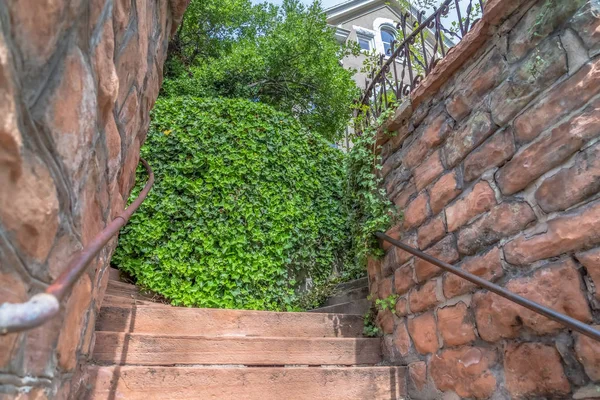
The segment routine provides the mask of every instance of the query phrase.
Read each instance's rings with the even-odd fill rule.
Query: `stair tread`
[[[363,277],[365,278],[361,278],[346,282],[338,284],[335,288],[340,291],[345,291],[354,289],[362,287],[368,287],[369,285],[368,281],[368,277]]]
[[[347,303],[355,300],[359,300],[366,299],[369,294],[369,288],[365,286],[365,287],[354,288],[341,292],[336,293],[334,296],[328,298],[326,302],[325,301],[325,306]]]
[[[129,334],[97,331],[94,352],[94,359],[101,363],[113,363],[123,365],[176,365],[199,364],[270,365],[346,365],[375,364],[381,361],[380,339],[367,338],[292,338],[270,337],[216,337],[146,334]]]
[[[308,312],[317,313],[332,313],[350,315],[363,315],[368,312],[371,306],[371,302],[367,299],[363,299],[359,300],[354,300],[349,302],[326,306],[311,310]]]
[[[104,400],[110,398],[121,398],[131,400],[205,400],[209,399],[220,400],[244,399],[249,400],[326,400],[354,400],[371,399],[376,400],[403,399],[406,392],[405,383],[406,367],[301,368],[218,368],[196,367],[155,367],[133,366],[113,367],[91,366],[89,370],[92,389],[90,400]]]
[[[354,337],[361,336],[363,325],[362,317],[354,315],[297,312],[299,313],[197,308],[191,308],[151,305],[115,304],[110,300],[104,303],[96,323],[96,330],[101,331],[147,333],[160,333],[167,332],[182,335],[225,336],[229,335],[246,336],[315,337]]]

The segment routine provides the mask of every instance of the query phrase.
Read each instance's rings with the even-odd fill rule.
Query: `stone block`
[[[538,343],[509,343],[504,350],[504,373],[506,381],[506,387],[513,398],[520,398],[536,396],[548,396],[558,398],[564,398],[571,390],[570,385],[565,375],[559,354],[555,347]]]
[[[452,232],[464,225],[477,216],[491,209],[496,203],[495,193],[487,181],[479,181],[468,193],[451,205],[445,209],[448,231]]]
[[[582,107],[600,91],[600,58],[585,65],[576,73],[554,87],[538,102],[515,119],[514,126],[515,139],[520,143],[528,143],[571,112]]]
[[[503,238],[517,233],[525,229],[527,225],[536,220],[536,217],[530,205],[525,202],[514,201],[502,203],[496,206],[488,213],[484,215],[470,225],[460,230],[458,237],[458,249],[461,254],[469,255],[474,254],[479,250],[498,241]]]
[[[577,33],[589,51],[589,56],[592,57],[600,53],[600,2],[597,0],[588,0],[583,8],[578,11],[572,19],[570,25]]]
[[[405,357],[409,354],[411,350],[412,344],[408,331],[406,327],[405,319],[402,319],[397,325],[394,332],[394,345],[397,350],[401,356]]]
[[[492,282],[503,276],[504,274],[501,261],[501,252],[499,247],[495,247],[484,254],[464,259],[460,265],[460,269]],[[449,299],[469,292],[478,286],[458,276],[451,273],[445,273],[443,281],[443,288],[444,296]]]
[[[406,297],[402,297],[397,299],[395,307],[396,315],[398,317],[403,317],[407,315],[408,315],[408,310],[407,305],[408,307],[408,301]]]
[[[429,189],[430,201],[430,207],[433,215],[438,214],[445,206],[462,192],[463,185],[462,184],[462,178],[459,171],[455,169],[451,172],[444,175]]]
[[[496,363],[496,353],[489,349],[478,347],[464,346],[456,349],[447,349],[438,354],[432,356],[429,362],[429,368],[431,376],[437,388],[442,391],[448,391],[452,390],[462,398],[473,398],[484,399],[488,398],[495,392],[497,383],[496,379],[491,369]]]
[[[476,336],[474,330],[474,325],[468,311],[468,307],[462,302],[460,302],[455,305],[442,308],[438,308],[437,313],[438,328],[443,339],[444,345],[445,347],[462,345],[467,344],[475,340]]]
[[[500,126],[506,125],[518,112],[522,111],[531,100],[561,77],[568,72],[566,55],[558,37],[553,37],[544,41],[536,50],[531,52],[519,65],[513,73],[499,86],[490,93],[490,105],[493,121]]]
[[[368,271],[369,282],[373,283],[374,282],[378,282],[381,278],[381,266],[382,262],[381,259],[373,257],[369,257],[367,261],[367,273]]]
[[[448,168],[453,168],[475,148],[496,131],[497,127],[492,121],[490,113],[484,112],[478,112],[471,117],[464,125],[450,135],[443,148],[445,164]]]
[[[405,210],[404,215],[404,228],[408,230],[419,226],[432,215],[429,206],[429,195],[425,192],[423,192],[414,199],[409,203]]]
[[[428,312],[417,317],[408,319],[408,329],[416,349],[421,354],[435,353],[439,349],[440,345],[438,340],[436,324],[433,312]]]
[[[540,304],[584,322],[591,322],[591,313],[586,299],[581,288],[581,278],[572,260],[568,259],[561,262],[547,266],[535,272],[532,276],[511,279],[505,286],[508,290]],[[481,338],[489,342],[495,342],[502,338],[514,338],[519,335],[522,327],[526,327],[538,334],[542,335],[552,333],[562,329],[563,325],[558,323],[495,294],[488,292],[477,292],[473,298],[473,303],[478,331]]]
[[[583,252],[577,253],[576,256],[577,260],[586,268],[587,274],[594,284],[595,288],[595,298],[600,300],[600,247]]]
[[[579,333],[574,333],[575,337],[575,350],[578,360],[584,367],[585,372],[592,381],[596,382],[600,382],[600,343],[586,336]],[[594,329],[600,330],[600,325],[594,325]]]
[[[464,162],[464,179],[467,183],[480,177],[486,171],[492,168],[500,166],[514,155],[516,150],[512,129],[509,127],[495,134],[467,156]]]
[[[548,213],[564,210],[584,200],[600,191],[600,144],[596,144],[580,153],[576,156],[575,164],[571,167],[563,169],[543,182],[535,193],[536,200],[541,209]]]
[[[418,166],[413,170],[413,175],[415,182],[416,187],[419,191],[424,188],[432,182],[444,172],[444,168],[441,161],[440,154],[440,150],[437,150]]]
[[[411,313],[419,313],[428,309],[432,307],[439,302],[436,294],[437,284],[436,280],[430,280],[420,287],[412,290],[409,294],[409,305]]]
[[[451,235],[447,235],[446,237],[438,242],[425,252],[426,253],[440,260],[451,264],[455,262],[459,259],[459,255],[454,237]],[[441,274],[442,270],[436,266],[420,258],[416,258],[414,265],[416,278],[419,283],[423,282],[434,276]]]
[[[401,267],[395,270],[394,276],[395,292],[396,294],[401,295],[405,294],[406,292],[416,284],[413,278],[413,267],[409,262]]]
[[[395,322],[393,313],[389,310],[378,311],[376,322],[377,326],[382,330],[384,334],[390,334],[394,333],[394,328]]]
[[[417,391],[421,391],[427,382],[427,364],[423,361],[418,361],[412,363],[408,365],[408,370],[409,374],[408,375],[409,381],[412,385]]]
[[[398,209],[402,210],[405,208],[409,201],[417,192],[414,182],[408,182],[403,188],[403,189],[398,192],[393,200],[394,203]]]
[[[392,277],[390,276],[391,277],[381,279],[379,282],[378,286],[378,290],[379,298],[381,299],[385,299],[392,295],[393,293],[393,286]]]
[[[443,215],[442,213],[419,228],[417,234],[417,239],[418,245],[420,249],[425,249],[434,243],[440,240],[445,236],[446,232]]]
[[[600,202],[597,201],[588,205],[579,208],[548,221],[544,232],[530,237],[522,235],[504,245],[505,258],[510,264],[525,265],[544,259],[590,247],[600,243]]]

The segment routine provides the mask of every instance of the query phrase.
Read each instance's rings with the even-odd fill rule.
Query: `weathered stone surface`
[[[415,285],[415,282],[413,278],[413,266],[409,263],[408,263],[397,269],[394,274],[395,293],[399,295],[406,293],[409,289]]]
[[[419,191],[424,188],[432,182],[439,176],[443,173],[444,169],[441,161],[440,154],[439,150],[429,156],[426,160],[413,170],[413,174],[415,182],[416,187]]]
[[[385,234],[390,237],[397,240],[400,240],[404,231],[402,226],[403,225],[399,223],[386,231]],[[381,242],[382,244],[383,249],[387,251],[390,247],[394,247],[393,246],[390,242],[382,240]]]
[[[568,72],[566,55],[558,37],[545,41],[523,61],[511,76],[490,94],[490,105],[493,121],[500,126],[504,126],[536,96],[543,90],[550,86],[560,77]]]
[[[389,278],[384,278],[379,281],[378,290],[379,298],[381,299],[385,299],[392,295],[393,294],[393,290],[392,277],[387,277]]]
[[[398,167],[402,162],[402,153],[400,152],[396,152],[386,159],[386,160],[383,164],[380,173],[382,177],[386,177],[390,172],[391,171]]]
[[[504,273],[501,262],[501,252],[499,247],[494,247],[493,249],[482,255],[467,258],[460,263],[460,268],[470,273],[492,282],[504,275]],[[449,299],[466,293],[476,288],[476,285],[458,276],[451,273],[445,273],[443,281],[443,288],[444,296]]]
[[[404,320],[403,318],[397,325],[394,332],[394,345],[397,350],[401,356],[406,357],[410,352],[412,343]]]
[[[388,194],[392,197],[397,193],[399,193],[409,185],[412,174],[410,170],[403,165],[400,165],[386,176],[384,180],[384,185]]]
[[[413,200],[409,203],[405,210],[404,215],[404,226],[407,230],[421,225],[431,214],[429,206],[429,197],[426,192],[422,192]]]
[[[496,380],[490,369],[496,362],[496,354],[489,349],[477,347],[465,346],[460,348],[444,350],[439,355],[433,355],[429,362],[429,369],[436,386],[439,390],[446,391],[452,390],[458,394],[462,398],[472,398],[485,399],[491,396],[494,392],[496,388]]]
[[[409,375],[408,376],[414,387],[420,392],[426,384],[427,380],[427,364],[423,361],[418,361],[410,364],[408,366]]]
[[[420,288],[416,288],[409,293],[409,305],[411,313],[419,313],[437,304],[438,300],[436,295],[437,281],[431,280],[422,285]]]
[[[545,267],[537,271],[530,277],[515,278],[509,281],[506,285],[507,290],[584,322],[592,321],[589,306],[581,289],[581,279],[572,260],[568,259],[562,262]],[[561,324],[538,314],[490,292],[477,292],[473,298],[473,303],[478,331],[482,339],[491,342],[495,342],[502,338],[513,338],[518,336],[522,327],[526,327],[538,334],[547,334],[563,328]]]
[[[0,217],[4,226],[10,234],[14,236],[16,245],[29,256],[36,260],[41,261],[45,260],[51,248],[58,229],[58,199],[55,184],[47,168],[36,159],[32,158],[27,165],[23,166],[20,177],[16,180],[7,180],[0,194]]]
[[[506,383],[506,387],[513,398],[519,398],[533,396],[566,396],[570,391],[570,385],[564,373],[559,353],[553,346],[536,343],[509,343],[504,350],[504,368]]]
[[[561,42],[567,54],[569,73],[571,75],[575,73],[588,62],[588,54],[587,50],[583,45],[577,33],[572,30],[567,28],[560,35]]]
[[[530,205],[525,202],[506,202],[495,206],[491,211],[460,231],[458,235],[458,249],[461,254],[474,254],[477,250],[492,244],[503,238],[517,233],[522,230],[530,223],[536,219],[535,215]]]
[[[454,120],[459,121],[468,115],[472,109],[483,97],[490,90],[505,79],[507,72],[506,62],[498,50],[495,49],[490,52],[470,71],[458,80],[457,85],[458,90],[451,96],[446,105],[447,111]]]
[[[577,114],[551,131],[540,139],[522,150],[497,173],[496,179],[503,194],[509,195],[525,188],[534,180],[546,172],[563,162],[574,153],[580,149],[585,142],[600,135],[600,100],[596,100],[581,113]]]
[[[412,337],[414,345],[418,352],[422,354],[435,353],[440,347],[437,335],[436,323],[434,317],[433,312],[429,312],[408,320],[408,329],[411,337]]]
[[[578,359],[584,367],[586,373],[591,380],[595,382],[600,382],[600,343],[586,336],[579,333],[575,333],[576,340],[575,349]],[[594,328],[598,330],[600,329],[600,325],[595,325]]]
[[[58,365],[65,371],[69,371],[74,369],[76,365],[76,351],[80,343],[81,333],[84,327],[83,324],[91,300],[92,284],[88,275],[84,274],[79,280],[74,287],[67,303],[67,312],[58,341],[57,350]]]
[[[391,246],[386,254],[387,263],[390,265],[392,270],[394,270],[407,262],[413,257],[412,254],[405,251],[395,246]],[[414,234],[403,237],[400,241],[412,247],[417,247],[417,238],[416,234]]]
[[[475,148],[481,144],[486,139],[498,128],[492,121],[490,114],[486,112],[478,112],[471,117],[465,124],[456,131],[450,135],[443,147],[445,164],[449,169],[454,167]]]
[[[575,400],[587,400],[600,398],[600,385],[591,384],[584,387],[578,389],[574,391],[572,399]]]
[[[407,150],[403,152],[403,161],[409,168],[413,168],[419,164],[420,164],[427,154],[429,150],[434,148],[443,142],[452,129],[453,125],[453,121],[445,113],[441,113],[428,124],[421,125],[413,134],[417,137],[410,145]]]
[[[411,197],[417,193],[416,187],[413,181],[406,184],[406,185],[396,196],[393,201],[396,206],[401,210],[405,208],[409,201]]]
[[[474,325],[468,313],[468,309],[464,302],[460,302],[453,306],[449,306],[442,308],[438,308],[437,313],[438,328],[443,339],[445,347],[463,345],[474,341],[476,338],[474,330]]]
[[[83,55],[79,49],[75,47],[68,54],[64,62],[64,70],[58,87],[50,98],[46,112],[45,121],[50,129],[52,138],[56,149],[74,187],[78,188],[81,183],[83,174],[91,156],[90,148],[96,131],[95,122],[96,118],[97,102],[92,75]]]
[[[597,0],[588,0],[585,6],[576,13],[571,22],[571,27],[576,30],[579,36],[583,41],[586,47],[588,48],[590,57],[594,56],[600,53],[600,2]]]
[[[66,268],[69,262],[73,257],[77,251],[81,250],[82,246],[76,236],[72,234],[66,233],[59,236],[48,258],[48,271],[51,279],[56,279]]]
[[[374,282],[378,282],[381,277],[381,263],[382,263],[381,259],[373,257],[369,257],[367,261],[367,268],[369,280],[369,282],[373,283]]]
[[[480,177],[486,171],[494,167],[498,167],[513,156],[516,150],[512,129],[509,127],[494,135],[466,157],[464,164],[464,179],[467,183]]]
[[[395,307],[396,315],[396,316],[401,317],[408,315],[408,311],[407,307],[408,305],[408,301],[406,297],[402,297],[397,299]]]
[[[495,193],[487,181],[481,181],[474,185],[473,189],[445,210],[448,231],[453,232],[477,216],[491,209],[496,203]]]
[[[597,193],[600,191],[600,144],[596,144],[577,155],[575,163],[572,167],[562,169],[557,173],[544,181],[535,193],[535,197],[541,209],[548,213],[564,210],[584,200],[588,197]]]
[[[534,48],[546,37],[559,26],[572,16],[579,7],[583,4],[585,0],[574,0],[566,2],[562,2],[548,6],[543,2],[539,3],[530,9],[509,34],[509,50],[507,58],[510,63],[514,63],[524,57],[530,50]]]
[[[515,119],[514,125],[515,139],[521,143],[526,143],[534,139],[541,133],[553,125],[567,114],[583,106],[594,96],[600,91],[600,59],[588,63],[575,74],[559,84],[550,91],[537,103]]]
[[[455,170],[442,176],[429,190],[430,196],[430,207],[434,215],[439,213],[445,206],[462,192],[462,178],[458,170]]]
[[[389,310],[378,311],[376,323],[385,334],[392,334],[394,331],[394,317],[393,313]]]
[[[588,275],[591,279],[595,286],[595,295],[596,299],[600,300],[600,247],[583,252],[575,254],[577,259],[586,269]]]
[[[452,235],[447,235],[446,237],[424,252],[443,261],[451,264],[455,262],[460,258],[457,249],[455,240]],[[443,271],[436,266],[422,259],[416,258],[414,265],[416,278],[419,283],[439,274]]]
[[[92,54],[92,63],[97,80],[98,96],[98,105],[100,113],[100,125],[104,125],[108,123],[108,118],[112,117],[112,113],[119,89],[119,79],[117,75],[114,63],[114,36],[112,18],[107,18],[102,28],[102,35]]]
[[[478,22],[457,45],[449,49],[445,57],[441,59],[430,73],[411,94],[411,100],[413,108],[418,107],[425,101],[434,96],[439,88],[477,51],[480,49],[482,44],[486,42],[490,35],[489,18]]]
[[[518,265],[525,265],[540,260],[556,256],[565,253],[593,246],[600,243],[600,202],[595,202],[587,206],[581,207],[567,214],[562,215],[547,222],[547,227],[545,232],[529,237],[522,235],[504,245],[505,259],[510,263]]]
[[[27,296],[28,287],[23,280],[17,273],[16,268],[10,264],[11,260],[0,251],[0,281],[3,285],[0,285],[0,304],[7,302],[14,303],[19,303],[27,300]],[[9,364],[12,358],[12,353],[20,334],[8,334],[6,335],[0,335],[0,371],[7,372],[9,368]]]
[[[440,214],[419,228],[417,234],[417,241],[420,249],[425,249],[445,236],[446,232],[443,215]]]

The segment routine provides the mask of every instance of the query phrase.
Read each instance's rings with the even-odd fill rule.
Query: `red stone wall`
[[[7,0],[0,4],[0,302],[21,302],[42,291],[64,269],[74,252],[86,245],[115,215],[122,211],[135,179],[135,170],[149,123],[149,114],[159,91],[169,36],[181,19],[188,0]],[[100,254],[63,304],[61,315],[41,327],[24,333],[0,336],[0,399],[64,399],[72,392],[72,397],[79,397],[81,366],[88,358],[94,339],[94,322],[108,278],[107,268],[116,243],[116,238]]]
[[[410,114],[398,112],[392,125],[401,127],[391,136],[380,135],[383,181],[390,198],[404,213],[404,221],[387,233],[438,258],[501,285],[518,294],[600,328],[600,78],[600,3],[596,0],[550,1],[488,0],[486,17],[413,93]],[[381,312],[378,319],[385,333],[384,348],[390,362],[409,366],[408,387],[412,399],[455,398],[592,398],[600,393],[600,345],[551,321],[473,285],[384,242],[385,258],[368,263],[372,294],[381,298],[397,294],[396,312]]]

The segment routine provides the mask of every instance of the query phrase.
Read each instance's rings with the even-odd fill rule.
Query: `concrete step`
[[[133,400],[279,400],[399,400],[405,398],[405,385],[406,367],[321,368],[227,368],[185,367],[151,367],[139,366],[109,367],[93,366],[89,368],[91,389],[90,400],[122,399]]]
[[[335,288],[341,292],[364,287],[369,287],[368,277],[364,277],[364,278],[357,279],[352,281],[342,283],[337,285]]]
[[[334,296],[328,298],[323,306],[328,306],[350,302],[352,301],[366,299],[369,294],[369,288],[365,286],[357,288],[349,289],[343,292],[339,292]]]
[[[115,305],[110,300],[102,307],[96,323],[96,330],[108,332],[153,333],[163,334],[167,332],[171,335],[228,336],[299,337],[361,337],[364,322],[360,316],[348,315],[257,311],[169,307],[146,306],[142,305],[136,306],[120,304]]]
[[[160,334],[129,334],[97,331],[93,358],[100,364],[133,365],[189,365],[193,364],[210,365],[324,365],[352,365],[375,364],[381,362],[380,340],[368,338],[323,338],[227,337],[179,336]]]
[[[371,302],[365,298],[361,300],[356,300],[349,302],[327,306],[326,306],[311,310],[308,312],[317,313],[324,313],[347,314],[360,315],[362,316],[368,312],[371,306]]]

